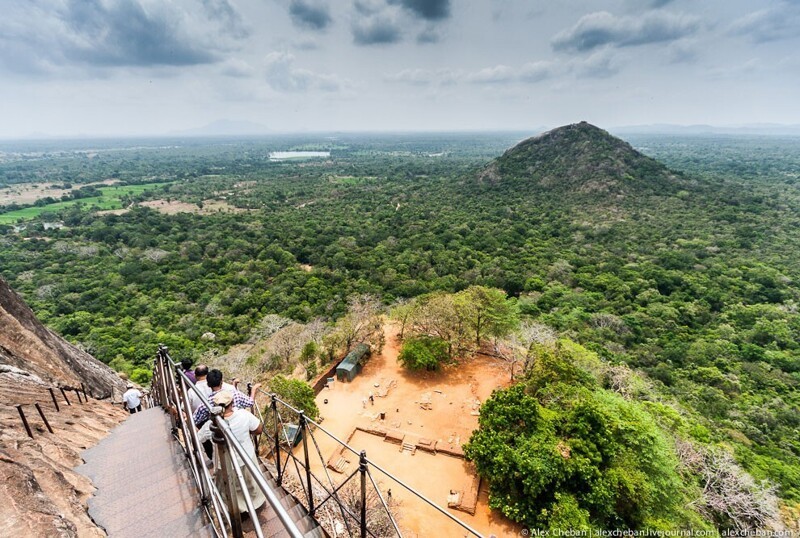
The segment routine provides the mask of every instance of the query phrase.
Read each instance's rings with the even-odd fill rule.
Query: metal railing
[[[263,538],[261,526],[244,476],[249,475],[263,494],[285,529],[292,538],[302,538],[303,534],[266,480],[257,463],[245,450],[221,415],[221,408],[212,406],[206,397],[186,376],[177,363],[173,362],[166,347],[160,346],[155,359],[151,393],[155,403],[162,406],[172,417],[173,433],[178,440],[188,460],[193,478],[201,493],[201,503],[217,536],[243,536],[241,515],[237,499],[237,484],[246,504],[257,538]],[[193,421],[193,413],[189,398],[191,390],[200,403],[209,410],[214,445],[215,475],[211,474],[207,466],[203,448]],[[219,490],[218,481],[224,488],[224,494]]]
[[[295,497],[313,517],[329,502],[334,503],[345,531],[340,534],[336,529],[327,528],[332,535],[368,538],[403,537],[394,512],[391,489],[384,495],[375,478],[376,474],[394,483],[471,535],[481,537],[479,532],[460,520],[397,477],[367,458],[366,451],[358,450],[325,429],[322,425],[274,394],[259,390],[260,394],[268,399],[269,405],[261,409],[256,401],[256,411],[265,426],[257,442],[274,466],[277,484],[283,484],[289,476],[299,483],[298,493]],[[344,450],[358,457],[358,466],[340,482],[333,481],[317,438],[321,434],[335,442],[334,455]],[[354,500],[342,494],[356,476],[360,478]],[[321,468],[322,472],[312,470],[314,466]],[[310,446],[313,454],[319,461],[310,456]],[[302,444],[302,454],[298,456],[299,451]],[[325,518],[317,518],[322,524]]]

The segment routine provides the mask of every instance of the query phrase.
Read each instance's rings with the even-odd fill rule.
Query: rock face
[[[638,152],[626,142],[597,127],[585,122],[581,122],[554,129],[539,136],[522,141],[491,163],[478,174],[478,180],[492,184],[511,183],[519,190],[544,190],[570,194],[603,194],[622,195],[645,191],[651,193],[667,194],[678,190],[684,181],[659,162]]]
[[[106,399],[120,396],[126,385],[110,368],[64,340],[41,324],[32,311],[4,280],[0,279],[0,495],[4,500],[0,505],[0,536],[21,536],[103,537],[105,533],[95,525],[86,512],[86,502],[93,490],[91,482],[71,469],[82,463],[80,452],[95,444],[128,415],[120,405],[114,405]],[[73,391],[68,394],[70,405],[57,390],[58,410],[53,402],[47,388],[60,387],[67,389],[79,388],[82,383],[93,397],[84,402]],[[33,437],[29,437],[24,428],[16,406],[20,406],[28,421]],[[34,404],[39,405],[54,433],[49,433]]]
[[[113,370],[87,353],[69,343],[44,326],[16,292],[12,290],[4,280],[0,278],[0,371],[11,371],[18,368],[17,375],[29,375],[34,376],[51,385],[68,388],[77,388],[84,384],[87,392],[96,398],[108,398],[125,391],[125,384]]]
[[[44,384],[34,376],[5,371],[0,373],[0,495],[4,500],[0,505],[0,536],[102,537],[106,534],[94,524],[86,511],[86,504],[94,489],[89,479],[75,472],[73,468],[83,463],[80,455],[83,450],[95,444],[129,414],[119,405],[113,405],[108,401],[89,398],[87,402],[79,403],[74,393],[68,395],[72,405],[68,405],[57,391],[60,409],[56,410],[47,390],[49,383]],[[15,405],[21,405],[34,437],[28,437]],[[54,433],[49,433],[34,406],[38,402]]]

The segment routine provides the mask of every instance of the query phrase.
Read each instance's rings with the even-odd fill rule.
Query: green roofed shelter
[[[369,354],[369,346],[361,342],[349,353],[345,357],[336,368],[336,376],[339,381],[351,381],[362,371],[363,365]]]

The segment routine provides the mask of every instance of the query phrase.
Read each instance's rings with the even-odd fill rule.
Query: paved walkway
[[[75,470],[91,479],[97,490],[89,502],[89,514],[98,525],[104,528],[110,538],[172,538],[213,536],[212,531],[199,504],[199,495],[187,462],[178,443],[172,439],[170,417],[158,407],[132,415],[96,446],[83,452],[84,463]]]

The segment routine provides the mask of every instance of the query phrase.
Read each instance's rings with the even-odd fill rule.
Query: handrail
[[[214,413],[214,408],[205,396],[186,376],[175,362],[170,358],[166,347],[160,346],[156,361],[162,365],[157,370],[164,377],[158,376],[160,396],[164,397],[163,405],[170,400],[175,402],[178,412],[192,408],[185,406],[188,402],[184,400],[183,405],[174,399],[179,396],[174,377],[166,375],[164,362],[171,367],[181,381],[181,387],[185,392],[185,386],[194,391],[201,404],[209,410],[210,418],[218,430],[222,433],[225,445],[233,450],[233,460],[239,460],[251,475],[288,533],[294,538],[303,538],[303,535],[268,483],[258,467],[247,454],[245,450],[233,434],[227,422],[218,414]],[[184,437],[187,444],[191,438],[194,450],[201,450],[198,439],[194,430],[193,418],[188,411],[180,419],[181,426],[185,433],[189,430],[189,435]],[[237,477],[249,508],[253,506],[248,491],[240,470]],[[250,515],[258,528],[256,515],[254,511]],[[212,481],[206,484],[211,486],[211,490],[217,490]],[[164,385],[168,378],[171,378],[170,387]],[[234,461],[236,469],[240,469],[238,462]],[[201,462],[201,466],[206,474],[205,464]],[[187,458],[192,459],[187,451]],[[193,468],[198,463],[194,461]],[[184,397],[189,395],[184,392]],[[214,492],[219,495],[218,491]]]
[[[359,451],[327,430],[318,422],[305,415],[304,411],[295,408],[290,404],[282,400],[275,394],[259,389],[260,393],[268,397],[274,402],[278,402],[302,418],[306,425],[312,425],[321,431],[340,445],[359,457],[361,462],[366,464],[366,472],[373,484],[381,502],[389,517],[392,524],[396,531],[398,536],[402,536],[391,512],[388,508],[387,504],[377,487],[369,471],[370,466],[389,478],[462,528],[478,538],[483,537],[480,533],[405,483],[401,480],[367,458],[365,451]],[[325,490],[328,495],[322,502],[326,502],[331,498],[338,500],[336,496],[337,488],[332,491]],[[299,464],[310,470],[307,453],[305,466],[301,461]],[[297,459],[289,448],[285,450],[293,459]],[[321,480],[314,476],[318,483],[325,488]],[[276,453],[276,461],[280,461],[280,453]],[[358,470],[349,477],[342,483],[349,481]],[[265,429],[262,435],[267,434]],[[323,468],[326,462],[322,461]],[[276,430],[276,436],[280,433]]]

